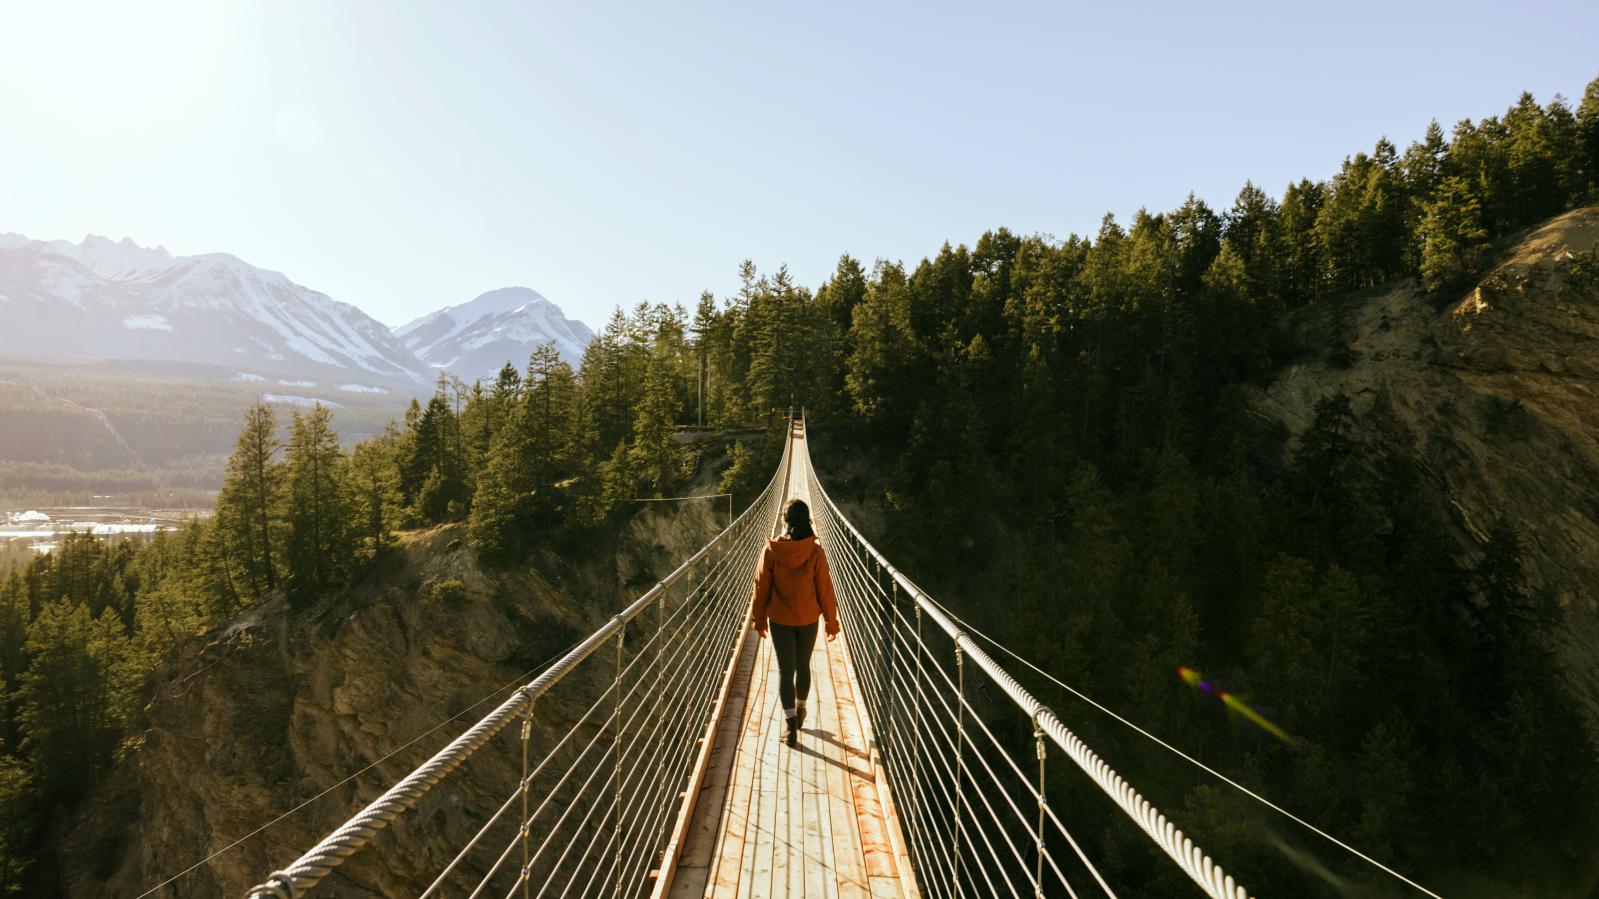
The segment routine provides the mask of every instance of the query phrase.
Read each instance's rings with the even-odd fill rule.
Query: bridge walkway
[[[673,899],[764,899],[768,897],[835,899],[918,896],[892,807],[870,746],[871,723],[862,707],[844,636],[830,643],[820,638],[811,663],[812,687],[807,723],[794,750],[784,745],[776,660],[770,643],[750,631],[741,642],[703,781],[667,892]],[[796,425],[785,499],[811,500],[803,428]]]

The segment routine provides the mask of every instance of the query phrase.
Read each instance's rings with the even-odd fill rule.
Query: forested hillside
[[[342,432],[348,440],[376,433],[404,407],[406,394],[348,390],[334,384],[238,376],[234,371],[203,366],[121,360],[66,362],[0,356],[0,504],[6,508],[53,505],[152,505],[173,508],[208,508],[216,495],[241,408],[264,397],[282,408],[319,401],[333,409]]]
[[[1448,896],[1587,895],[1599,876],[1590,838],[1599,825],[1599,768],[1593,738],[1549,648],[1565,613],[1548,592],[1529,589],[1519,522],[1493,521],[1481,546],[1463,553],[1437,486],[1407,457],[1362,439],[1348,396],[1326,396],[1297,440],[1249,401],[1289,363],[1310,355],[1352,365],[1350,310],[1375,287],[1416,284],[1415,303],[1442,307],[1466,288],[1519,232],[1571,207],[1599,202],[1599,80],[1575,109],[1524,96],[1501,117],[1430,129],[1403,152],[1386,140],[1347,159],[1331,180],[1294,182],[1277,199],[1251,184],[1224,210],[1197,199],[1061,241],[997,230],[908,266],[846,258],[815,291],[746,263],[737,295],[616,312],[573,371],[549,348],[480,385],[446,384],[383,434],[343,452],[323,408],[295,414],[283,447],[269,406],[249,411],[213,520],[140,548],[74,540],[0,582],[0,654],[6,686],[0,788],[4,883],[23,884],[52,809],[70,808],[119,756],[139,751],[145,673],[189,635],[281,595],[302,616],[334,602],[387,552],[397,530],[460,521],[484,565],[515,567],[540,545],[583,543],[628,513],[627,499],[667,490],[698,463],[677,437],[683,427],[746,428],[778,421],[789,406],[808,409],[823,475],[842,499],[882,511],[873,539],[950,605],[1047,670]],[[1051,691],[1039,691],[1259,895],[1403,894],[1386,883]],[[1186,888],[1135,834],[1117,829],[1085,787],[1058,770],[1049,790],[1079,806],[1089,850],[1125,895],[1180,895]],[[1278,740],[1195,699],[1174,670],[1197,666],[1252,703],[1294,739]],[[737,447],[723,482],[744,499],[770,474],[769,440]],[[1580,283],[1597,265],[1591,253],[1561,262]]]

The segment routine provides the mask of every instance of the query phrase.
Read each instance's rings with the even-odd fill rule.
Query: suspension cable
[[[967,631],[980,637],[1031,670],[1103,713],[1180,758],[1351,854],[1434,899],[1443,899],[1438,894],[1315,825],[1298,816],[1159,737],[1054,676],[939,604],[940,608]],[[930,602],[937,604],[937,600],[927,597]]]
[[[139,895],[136,899],[145,899],[169,884],[211,862],[341,787],[376,767],[511,687],[524,681],[542,668],[569,652],[579,644],[575,644],[552,656],[526,672],[494,689],[482,697],[363,767],[250,832],[181,871],[161,881]]]

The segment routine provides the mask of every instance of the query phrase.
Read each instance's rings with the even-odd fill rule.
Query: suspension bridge
[[[1220,899],[1247,899],[1249,894],[989,655],[957,619],[888,562],[838,510],[812,468],[804,424],[791,420],[780,465],[758,500],[691,558],[312,848],[248,891],[249,899],[373,894],[373,888],[339,871],[357,853],[393,852],[393,843],[374,847],[387,826],[412,810],[411,829],[430,826],[413,808],[436,798],[463,764],[492,744],[510,742],[522,772],[498,806],[481,809],[449,858],[405,860],[432,862],[431,881],[418,895],[555,899],[570,897],[903,897],[1116,895],[1067,827],[1071,812],[1051,801],[1045,775],[1061,764],[1093,783],[1204,894]],[[764,540],[777,534],[782,507],[791,498],[806,499],[833,573],[843,632],[836,642],[820,642],[813,660],[812,713],[796,750],[783,745],[774,653],[749,627],[749,597]],[[978,690],[1002,700],[980,716],[972,702]]]

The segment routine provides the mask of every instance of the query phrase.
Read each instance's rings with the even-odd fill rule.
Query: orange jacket
[[[828,635],[839,631],[835,596],[825,552],[813,536],[797,540],[768,539],[757,570],[752,600],[752,619],[757,629],[766,630],[769,621],[789,626],[808,626],[824,616]]]

